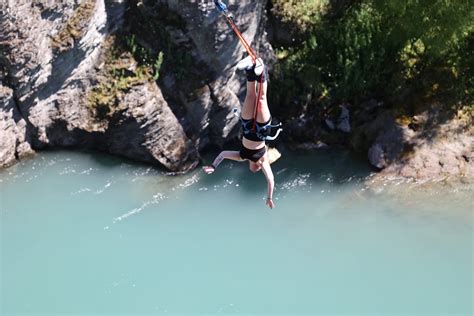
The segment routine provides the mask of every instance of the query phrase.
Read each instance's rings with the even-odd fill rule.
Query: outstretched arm
[[[239,151],[222,151],[214,160],[212,164],[209,166],[204,166],[203,169],[207,174],[213,173],[217,167],[224,159],[228,159],[236,161],[243,161],[241,157]]]
[[[262,171],[264,174],[266,178],[268,187],[268,194],[267,198],[266,203],[270,208],[274,208],[273,198],[274,182],[274,178],[272,170],[269,161],[265,159],[262,164]]]

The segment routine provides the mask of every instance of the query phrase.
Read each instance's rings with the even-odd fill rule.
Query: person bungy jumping
[[[268,72],[261,58],[256,59],[255,63],[249,55],[237,64],[237,69],[246,71],[247,79],[247,90],[245,100],[242,107],[240,118],[243,133],[242,142],[242,146],[240,151],[222,151],[214,160],[210,166],[204,166],[203,169],[207,174],[213,173],[218,166],[224,159],[228,159],[236,161],[248,161],[250,171],[255,172],[262,171],[266,178],[268,187],[268,193],[266,201],[266,205],[271,208],[274,208],[273,196],[274,186],[274,176],[270,164],[281,156],[276,150],[270,155],[266,145],[266,140],[273,140],[277,137],[281,130],[280,125],[271,125],[272,117],[268,106],[266,93]],[[274,130],[276,134],[271,135]]]

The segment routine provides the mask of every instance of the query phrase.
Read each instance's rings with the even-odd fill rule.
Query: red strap
[[[252,59],[252,60],[255,65],[257,60],[257,56],[256,54],[244,38],[239,30],[235,24],[232,18],[226,15],[226,18],[228,22],[237,36],[249,55]],[[255,133],[256,129],[256,126],[257,114],[259,110],[260,104],[260,100],[262,96],[263,90],[263,77],[264,75],[263,72],[260,78],[258,89],[258,96],[256,100],[254,110],[254,115],[253,130]]]
[[[256,62],[257,56],[253,50],[244,38],[232,19],[232,18],[226,16],[226,18],[228,22],[241,42],[244,47],[248,53],[251,57],[254,63]]]
[[[259,110],[261,97],[262,97],[263,89],[263,78],[265,69],[264,69],[260,77],[260,79],[258,87],[258,95],[255,103],[254,112],[253,130],[255,133],[256,129],[257,115]]]

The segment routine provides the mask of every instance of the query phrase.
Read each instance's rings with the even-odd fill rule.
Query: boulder
[[[341,131],[345,133],[351,133],[350,116],[349,111],[345,105],[341,105],[340,108],[341,112],[337,121],[337,127],[336,125],[337,130]]]
[[[363,134],[362,138],[371,143],[368,153],[368,158],[371,164],[382,171],[376,176],[384,178],[396,178],[401,177],[418,181],[437,181],[452,177],[457,178],[461,177],[474,178],[474,164],[472,159],[474,150],[474,131],[472,127],[473,118],[471,110],[461,110],[453,117],[446,113],[438,111],[441,106],[435,104],[429,107],[428,112],[415,115],[410,123],[398,120],[388,112],[383,112],[373,121],[361,128]]]
[[[334,111],[325,118],[325,123],[328,128],[333,131],[337,130],[346,133],[350,133],[351,131],[350,117],[350,113],[346,105],[344,104],[343,104],[338,107],[336,111]]]
[[[380,169],[380,170],[384,168],[388,165],[386,160],[385,159],[385,153],[383,149],[381,144],[375,143],[369,148],[368,155],[369,162],[378,169]]]

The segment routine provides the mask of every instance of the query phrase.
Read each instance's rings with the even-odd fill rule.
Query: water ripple
[[[196,174],[191,177],[192,178],[186,179],[184,183],[178,185],[178,187],[183,188],[185,188],[190,186],[198,182],[200,178],[197,174]]]
[[[191,186],[199,182],[200,178],[198,174],[196,174],[191,177],[185,180],[184,182],[177,185],[172,188],[171,190],[174,191],[178,189],[183,189]]]
[[[78,190],[79,191],[73,192],[70,194],[72,195],[76,195],[87,192],[91,192],[91,189],[87,188],[82,188]]]
[[[287,190],[289,191],[294,189],[298,187],[304,187],[308,185],[308,178],[309,180],[311,174],[309,173],[304,173],[306,174],[301,174],[299,175],[294,179],[287,182],[282,183],[280,189],[283,190]],[[309,183],[309,187],[311,187],[311,183]]]
[[[108,188],[112,185],[113,182],[112,181],[108,181],[102,188],[97,190],[92,194],[97,195],[98,195],[102,193]]]
[[[131,210],[120,216],[116,217],[113,221],[113,223],[115,223],[122,220],[127,218],[135,214],[139,213],[148,207],[152,205],[157,204],[168,197],[161,193],[158,193],[154,195],[152,200],[146,201],[139,207],[134,208]],[[103,229],[108,229],[108,227],[107,227]]]

